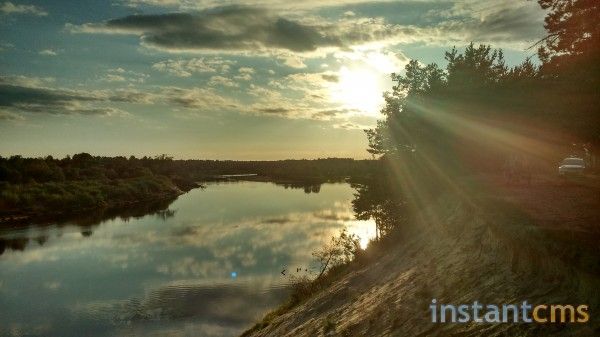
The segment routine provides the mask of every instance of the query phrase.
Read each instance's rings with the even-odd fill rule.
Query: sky
[[[544,36],[543,21],[545,14],[534,1],[518,0],[425,0],[368,2],[357,0],[263,0],[196,0],[114,0],[0,1],[0,155],[51,156],[59,157],[80,152],[102,155],[149,156],[164,154],[183,159],[215,159],[266,160],[335,157],[368,158],[366,137],[363,130],[375,126],[383,100],[383,93],[391,89],[390,73],[401,73],[409,60],[445,65],[444,52],[455,46],[460,50],[471,42],[489,44],[504,51],[508,66],[516,65],[535,52],[527,48]]]

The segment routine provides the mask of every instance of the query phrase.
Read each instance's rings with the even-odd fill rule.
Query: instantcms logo
[[[443,323],[447,322],[458,323],[476,322],[489,323],[506,323],[510,322],[539,323],[584,323],[588,322],[590,317],[588,305],[582,305],[542,304],[533,306],[526,301],[519,305],[515,304],[507,304],[499,305],[489,304],[485,305],[475,301],[471,304],[452,305],[452,304],[438,304],[436,299],[433,299],[429,307],[433,323]]]

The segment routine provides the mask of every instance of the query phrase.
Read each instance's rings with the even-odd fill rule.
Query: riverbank
[[[301,177],[296,179],[275,177],[255,174],[240,174],[204,176],[200,174],[191,175],[199,177],[197,182],[195,178],[183,178],[179,176],[170,177],[154,174],[125,179],[87,179],[83,180],[39,183],[35,182],[16,184],[0,183],[0,225],[50,221],[71,216],[77,216],[84,213],[133,207],[140,204],[172,199],[195,188],[202,187],[202,183],[214,182],[237,181],[268,182],[288,188],[304,189],[307,193],[318,192],[322,184],[330,182],[351,182],[351,177],[335,179],[316,179]]]
[[[8,225],[32,222],[43,222],[102,210],[121,209],[128,207],[133,207],[142,203],[148,203],[171,199],[201,185],[192,181],[175,180],[164,176],[154,175],[125,179],[98,179],[74,181],[20,184],[4,184],[0,192],[0,225]]]
[[[51,157],[26,158],[17,155],[6,158],[0,156],[0,224],[10,222],[25,222],[38,218],[44,220],[60,215],[112,208],[122,208],[132,204],[171,198],[201,185],[197,182],[248,179],[289,185],[294,188],[309,185],[308,191],[318,191],[317,185],[333,180],[339,181],[349,177],[365,177],[375,174],[379,165],[376,161],[333,158],[309,160],[256,161],[176,160],[164,154],[151,158],[93,156],[87,153],[79,153],[59,159]]]
[[[366,256],[350,264],[343,273],[336,275],[319,289],[290,308],[275,310],[243,336],[555,336],[593,336],[600,332],[600,320],[597,314],[600,304],[597,290],[600,286],[600,257],[598,251],[598,223],[590,222],[598,216],[598,189],[595,185],[583,186],[545,177],[533,182],[531,186],[506,186],[496,177],[478,177],[476,184],[463,185],[453,192],[444,193],[418,212],[414,220],[367,249]],[[588,323],[548,324],[489,324],[470,322],[461,324],[433,323],[429,308],[434,298],[438,304],[468,304],[474,301],[486,304],[521,304],[524,300],[531,304],[555,304],[588,305],[591,315]],[[546,214],[557,214],[564,223],[559,224]],[[584,227],[574,225],[579,223],[587,223]]]

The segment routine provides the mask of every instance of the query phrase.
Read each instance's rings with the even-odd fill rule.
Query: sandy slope
[[[385,254],[363,266],[358,265],[330,286],[286,313],[276,318],[266,327],[251,336],[600,336],[600,277],[598,248],[547,235],[530,215],[499,197],[487,195],[460,201],[447,195],[420,214],[420,219],[387,244]],[[493,304],[514,303],[518,304],[525,300],[532,303],[591,304],[591,321],[585,324],[484,324],[480,323],[450,324],[432,323],[428,307],[434,297],[441,303],[461,304],[475,301]]]

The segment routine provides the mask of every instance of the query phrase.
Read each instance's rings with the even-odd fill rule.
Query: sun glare
[[[361,114],[371,116],[376,116],[379,112],[380,106],[382,102],[382,90],[377,72],[367,68],[354,68],[342,67],[339,72],[339,79],[337,84],[333,89],[331,94],[333,99],[341,103],[346,108],[356,110]]]
[[[370,241],[374,239],[376,235],[376,225],[375,220],[371,219],[367,220],[353,220],[345,223],[349,233],[358,236],[359,242],[361,249],[366,249]]]

